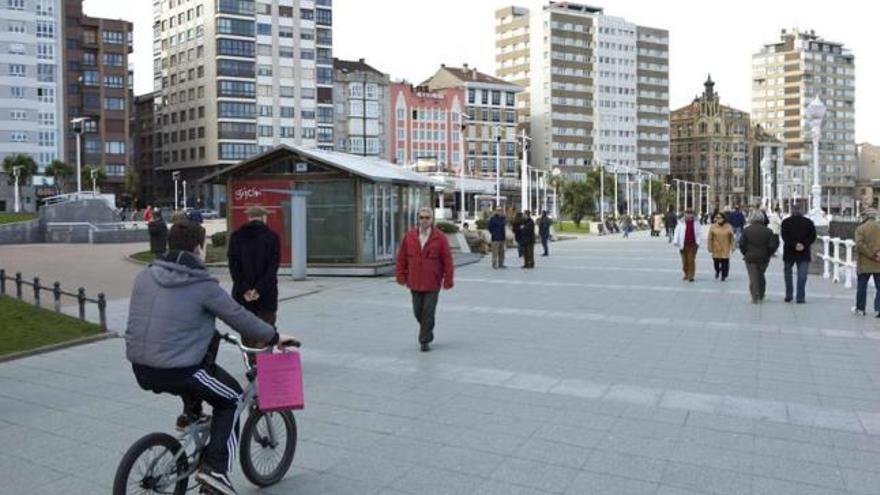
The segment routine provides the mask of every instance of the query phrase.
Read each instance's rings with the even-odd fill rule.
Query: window
[[[218,139],[256,139],[256,124],[252,123],[226,122],[220,122],[218,125]]]
[[[366,101],[366,117],[371,118],[379,118],[379,106],[378,102],[374,101]]]
[[[323,85],[332,85],[333,81],[333,68],[329,67],[316,67],[316,84]]]
[[[315,21],[316,25],[324,25],[328,26],[332,25],[332,14],[330,10],[322,9],[317,9],[315,12]]]
[[[28,137],[27,133],[18,131],[12,131],[10,137],[11,135],[11,140],[12,142],[21,143],[26,142],[28,141]]]
[[[56,133],[53,131],[38,131],[38,142],[39,146],[46,147],[54,147],[56,144]]]
[[[113,66],[117,66],[119,67],[124,66],[124,55],[119,53],[104,53],[103,57],[103,61],[104,65]]]
[[[124,141],[106,141],[104,144],[105,153],[110,154],[125,154],[126,144]]]
[[[254,62],[239,61],[233,60],[217,60],[217,76],[244,77],[248,77],[253,78],[255,74],[255,66]]]
[[[125,166],[121,164],[108,164],[104,166],[105,175],[116,177],[121,177],[125,175]]]
[[[54,59],[54,45],[50,43],[38,43],[37,48],[37,58],[44,60],[50,60]],[[10,50],[12,50],[13,44],[10,45]],[[24,53],[23,50],[23,44],[22,47],[22,53]]]
[[[489,91],[487,90],[482,90],[481,93],[481,103],[484,105],[488,105],[489,101]]]
[[[16,43],[10,43],[8,47],[8,53],[18,55],[26,55],[26,48],[24,44]],[[38,46],[42,46],[46,44],[41,44]],[[38,58],[42,58],[38,54]],[[46,45],[51,46],[52,45]]]
[[[363,117],[363,102],[359,100],[350,100],[349,103],[349,116],[354,117]]]
[[[279,86],[279,96],[282,97],[291,98],[295,97],[295,88],[292,86]]]
[[[8,75],[14,77],[26,77],[26,66],[23,64],[9,64],[9,70]]]
[[[271,36],[272,34],[272,25],[268,23],[258,23],[257,26],[257,34],[262,35]]]
[[[333,143],[333,128],[329,127],[319,127],[317,130],[317,138],[318,142],[323,143]]]
[[[259,105],[259,116],[264,117],[272,117],[273,115],[273,107],[269,105]]]
[[[10,88],[10,91],[12,98],[19,99],[23,99],[25,96],[25,89],[22,87],[16,87],[14,86]]]
[[[285,138],[295,138],[295,128],[291,126],[281,126],[280,129],[280,137]]]
[[[257,147],[255,144],[233,143],[220,143],[218,146],[219,159],[224,160],[243,160],[251,157],[257,153]]]
[[[218,102],[218,115],[222,118],[254,118],[256,115],[256,106],[254,103],[232,102]]]
[[[242,36],[254,36],[254,21],[226,18],[217,18],[217,34],[226,34]]]
[[[25,120],[27,116],[27,112],[23,110],[14,110],[10,111],[10,119],[13,120]]]
[[[317,121],[320,123],[324,123],[329,124],[333,123],[333,107],[318,107],[318,117]]]
[[[251,41],[232,39],[221,38],[217,40],[217,52],[218,56],[254,57],[255,53],[255,43]]]
[[[273,126],[269,125],[260,125],[258,128],[260,138],[261,137],[272,137],[273,135]]]
[[[281,106],[280,109],[280,117],[283,118],[295,118],[296,113],[295,111],[295,107],[287,106]]]
[[[303,20],[313,20],[314,18],[314,10],[308,9],[300,9],[300,18]]]
[[[302,139],[315,139],[316,135],[315,130],[314,128],[302,128],[301,131],[301,135]]]
[[[501,105],[501,92],[496,90],[492,92],[492,105],[497,105],[495,106]]]
[[[468,103],[470,104],[474,104],[476,103],[476,99],[475,95],[476,91],[475,89],[468,89]]]
[[[314,110],[302,110],[301,113],[301,119],[306,120],[315,120],[316,116],[316,114]]]
[[[125,101],[124,98],[106,97],[104,99],[104,110],[124,110]]]
[[[55,103],[55,88],[37,88],[38,101],[42,103]]]
[[[24,23],[19,21],[9,21],[7,28],[8,32],[18,34],[26,34],[26,28]]]
[[[218,0],[218,11],[222,13],[227,13],[243,15],[253,15],[255,12],[255,2],[252,0]]]
[[[506,92],[506,105],[510,107],[516,106],[515,105],[515,93],[513,92]]]
[[[217,88],[218,96],[223,97],[255,98],[256,94],[256,85],[254,82],[221,80],[217,82]]]
[[[123,44],[125,40],[124,39],[124,35],[122,32],[114,31],[102,31],[102,42],[110,44]]]
[[[25,0],[8,0],[8,3],[7,8],[11,10],[24,10],[25,6]]]
[[[124,76],[113,76],[109,75],[104,77],[104,86],[108,88],[124,88]]]

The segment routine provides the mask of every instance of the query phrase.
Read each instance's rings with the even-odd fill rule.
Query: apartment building
[[[669,169],[668,40],[667,30],[640,26],[619,17],[607,16],[601,8],[569,2],[552,2],[535,11],[513,6],[496,10],[495,18],[496,76],[526,88],[519,97],[521,121],[526,124],[532,139],[531,164],[545,168],[558,167],[566,173],[581,174],[597,163],[614,164],[664,173]]]
[[[462,161],[462,144],[461,115],[465,110],[465,91],[461,88],[438,91],[431,91],[425,86],[415,86],[404,81],[391,83],[391,119],[389,127],[391,134],[391,153],[394,163],[429,171],[447,172],[458,171]]]
[[[842,43],[826,40],[813,31],[795,30],[781,30],[779,40],[765,45],[752,56],[752,119],[777,138],[785,142],[785,180],[792,183],[812,184],[812,165],[813,159],[812,130],[805,116],[808,104],[818,96],[827,108],[820,145],[820,180],[824,196],[830,192],[831,210],[851,209],[857,172],[855,135],[855,57]]]
[[[333,111],[332,0],[154,0],[154,87],[161,111],[162,170],[171,173],[176,171],[192,185],[199,178],[221,166],[243,160],[280,144],[293,144],[333,149]],[[202,193],[216,208],[223,199],[223,188],[215,186],[209,190],[190,192],[190,197],[198,198]]]
[[[336,106],[334,136],[336,140],[336,150],[358,155],[378,157],[388,160],[391,156],[391,145],[389,127],[391,83],[389,76],[367,64],[364,59],[353,61],[334,59],[334,91],[333,100]]]

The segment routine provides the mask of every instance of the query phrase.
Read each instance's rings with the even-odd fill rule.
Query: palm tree
[[[7,176],[8,184],[11,185],[15,184],[14,171],[15,167],[20,167],[19,172],[19,185],[28,185],[32,176],[38,172],[38,166],[31,156],[23,154],[8,155],[4,158],[2,163],[3,169]]]
[[[71,165],[59,160],[53,160],[45,169],[45,174],[54,178],[57,185],[59,194],[63,194],[65,191],[65,186],[68,180],[75,175],[75,170]]]

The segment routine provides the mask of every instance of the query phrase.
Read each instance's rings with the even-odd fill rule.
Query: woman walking
[[[773,235],[771,230],[764,225],[765,217],[761,211],[753,211],[749,217],[749,225],[744,229],[740,239],[739,248],[743,255],[749,278],[749,285],[752,303],[757,304],[763,301],[765,297],[766,287],[765,273],[771,257],[778,247],[779,241]]]
[[[734,243],[734,233],[732,228],[727,222],[723,214],[716,211],[713,218],[714,222],[709,229],[708,240],[708,249],[713,259],[715,274],[715,279],[726,280],[729,274],[729,259]]]

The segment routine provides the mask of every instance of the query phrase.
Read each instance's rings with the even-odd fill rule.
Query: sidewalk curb
[[[0,363],[6,362],[64,349],[97,342],[108,339],[121,337],[113,331],[108,331],[103,333],[91,336],[84,337],[64,342],[53,344],[32,349],[8,354],[0,357]]]

